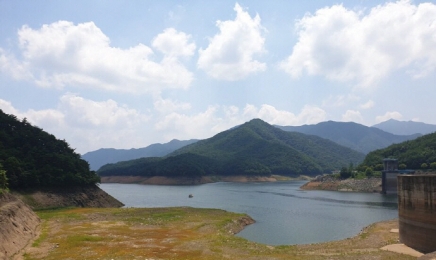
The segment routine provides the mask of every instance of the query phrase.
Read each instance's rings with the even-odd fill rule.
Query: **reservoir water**
[[[130,184],[100,184],[102,189],[125,204],[126,207],[163,207],[186,206],[200,208],[216,208],[234,212],[245,213],[255,219],[256,223],[247,227],[237,235],[253,241],[271,245],[298,244],[308,244],[342,239],[357,235],[361,229],[375,222],[397,218],[397,197],[371,193],[359,193],[324,191],[303,191],[298,188],[306,182],[302,181],[291,181],[287,182],[253,183],[216,183],[199,185],[177,186],[144,185]],[[193,197],[189,198],[190,193]]]

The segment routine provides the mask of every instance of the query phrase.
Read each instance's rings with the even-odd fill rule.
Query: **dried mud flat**
[[[366,228],[356,237],[339,241],[307,245],[279,246],[271,246],[252,242],[233,235],[248,225],[254,222],[249,216],[215,209],[198,209],[182,207],[183,208],[151,208],[91,209],[85,208],[39,211],[38,214],[42,220],[41,235],[33,244],[25,250],[24,258],[29,260],[36,259],[397,259],[417,259],[406,255],[380,250],[383,246],[398,243],[398,233],[390,233],[391,229],[398,228],[398,222],[394,220],[374,224]]]

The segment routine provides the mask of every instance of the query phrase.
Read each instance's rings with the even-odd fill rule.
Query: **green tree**
[[[427,163],[422,163],[421,165],[421,169],[427,169],[428,167]]]
[[[340,176],[342,179],[346,179],[351,177],[352,173],[353,172],[350,172],[349,168],[343,167],[342,167],[340,171]]]
[[[374,170],[378,171],[382,171],[384,168],[383,164],[379,164],[375,165],[375,166]]]
[[[374,176],[373,175],[374,171],[373,170],[371,167],[367,167],[365,171],[365,175],[368,177]]]
[[[430,168],[434,170],[436,170],[436,162],[434,162],[430,164]]]
[[[403,163],[401,164],[399,164],[398,168],[399,166],[399,169],[403,170],[407,168],[407,165]]]

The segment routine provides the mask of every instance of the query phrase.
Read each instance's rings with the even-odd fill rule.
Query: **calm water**
[[[378,194],[355,193],[324,191],[305,191],[298,189],[305,181],[293,181],[291,182],[259,183],[218,183],[190,186],[165,186],[126,184],[100,184],[101,188],[122,202],[128,207],[158,207],[187,206],[201,208],[216,208],[234,212],[246,213],[255,219],[256,223],[245,228],[238,236],[257,242],[273,245],[314,243],[342,239],[356,235],[364,227],[375,222],[397,218],[397,197]],[[194,198],[188,198],[188,194],[193,194]]]

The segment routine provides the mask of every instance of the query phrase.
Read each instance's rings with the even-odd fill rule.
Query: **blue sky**
[[[260,118],[271,124],[286,125],[314,124],[324,121],[351,121],[370,126],[392,118],[405,121],[410,120],[436,124],[434,113],[436,109],[436,5],[435,1],[230,1],[14,1],[0,0],[0,110],[23,118],[66,141],[81,154],[101,148],[137,148],[174,139],[202,139],[255,118]]]

